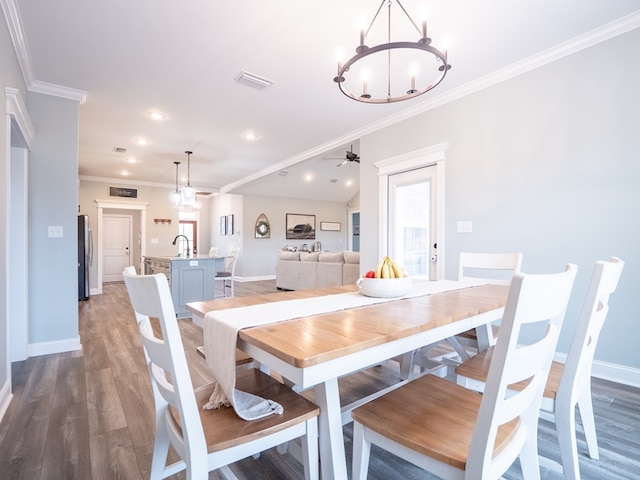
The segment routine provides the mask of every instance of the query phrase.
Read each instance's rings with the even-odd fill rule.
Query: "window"
[[[197,221],[193,220],[179,220],[179,234],[184,235],[189,239],[189,244],[192,254],[196,255],[198,251],[197,238]],[[180,252],[186,253],[187,245],[183,237],[178,237],[178,243]]]

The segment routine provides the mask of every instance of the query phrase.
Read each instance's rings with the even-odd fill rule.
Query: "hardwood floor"
[[[13,391],[14,397],[0,426],[0,479],[148,479],[154,426],[151,390],[143,354],[126,292],[122,284],[106,284],[103,293],[79,304],[82,351],[30,358],[12,365]],[[582,479],[638,479],[640,470],[640,389],[594,379],[594,405],[601,457],[599,461],[588,459],[583,434],[577,436]],[[257,460],[247,459],[233,465],[232,469],[239,478],[266,480],[303,478],[301,466],[289,455],[268,450]],[[399,459],[373,448],[369,479],[429,479],[436,478]],[[194,387],[210,381],[206,365],[195,349],[202,343],[202,330],[189,321],[181,320],[180,324]],[[354,395],[368,383],[394,381],[395,366],[383,364],[362,375],[364,382],[351,380],[344,385]],[[540,421],[540,453],[559,461],[554,427],[550,422]],[[236,295],[275,292],[275,281],[236,283]],[[522,479],[519,466],[515,464],[506,475],[507,479]],[[351,454],[351,426],[346,426],[345,432],[348,460]],[[562,474],[543,469],[542,479],[562,479]],[[218,473],[212,472],[209,479],[222,479]],[[183,473],[171,478],[185,478]]]

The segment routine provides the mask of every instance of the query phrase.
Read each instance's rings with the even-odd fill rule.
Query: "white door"
[[[132,223],[132,216],[104,214],[102,227],[104,243],[103,254],[103,282],[108,282],[123,281],[122,273],[125,268],[131,265]]]
[[[437,195],[436,166],[429,166],[388,176],[388,215],[389,223],[388,236],[389,256],[396,262],[404,266],[410,276],[427,278],[434,281],[437,275],[436,262],[437,234],[436,230],[437,222],[436,207]]]

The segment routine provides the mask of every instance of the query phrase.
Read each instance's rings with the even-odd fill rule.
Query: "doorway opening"
[[[134,257],[139,260],[137,264],[134,260],[132,264],[137,266],[139,272],[144,272],[143,259],[146,254],[146,210],[149,203],[111,200],[95,200],[97,204],[97,223],[98,227],[97,238],[97,257],[98,261],[96,278],[97,284],[95,291],[91,289],[91,294],[102,294],[103,290],[103,275],[104,267],[103,262],[104,240],[104,223],[105,209],[128,210],[139,211],[139,230],[138,237],[139,253]]]

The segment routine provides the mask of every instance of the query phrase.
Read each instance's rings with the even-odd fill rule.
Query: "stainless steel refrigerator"
[[[89,215],[78,215],[78,287],[79,301],[89,300],[89,271],[93,261],[93,243],[92,234],[89,222]]]

